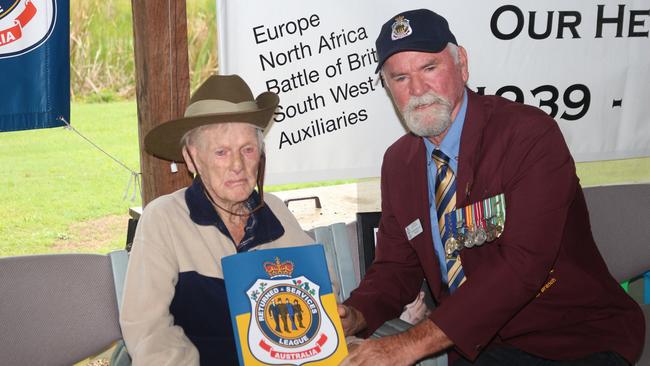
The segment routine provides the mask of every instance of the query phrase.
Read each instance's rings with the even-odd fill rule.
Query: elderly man
[[[403,333],[361,343],[342,364],[346,365],[409,365],[426,356],[449,351],[451,365],[627,365],[639,358],[644,338],[644,320],[639,307],[612,278],[591,236],[587,209],[573,161],[556,122],[540,110],[498,97],[477,95],[464,86],[469,78],[467,52],[458,44],[445,19],[431,11],[422,9],[404,12],[389,20],[382,28],[376,43],[379,71],[410,132],[394,143],[385,154],[382,169],[382,212],[375,260],[359,287],[339,309],[346,334],[368,335],[389,319],[394,318],[417,293],[425,277],[438,305],[428,318]]]
[[[281,200],[263,192],[265,156],[263,142],[263,131],[268,125],[279,100],[277,94],[266,92],[254,98],[248,86],[239,76],[214,75],[207,79],[192,96],[184,117],[163,123],[148,133],[145,139],[145,149],[154,155],[172,161],[184,160],[195,177],[191,186],[158,198],[147,205],[139,221],[128,266],[120,321],[126,345],[135,365],[237,365],[238,361],[221,264],[221,257],[253,250],[313,243]]]

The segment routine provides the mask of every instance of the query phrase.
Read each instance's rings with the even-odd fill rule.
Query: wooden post
[[[143,206],[158,196],[172,192],[192,183],[185,165],[177,161],[178,173],[171,173],[170,162],[156,158],[145,152],[143,143],[146,132],[165,121],[182,116],[189,100],[190,91],[188,58],[186,0],[132,0],[136,78],[136,84],[143,197]]]

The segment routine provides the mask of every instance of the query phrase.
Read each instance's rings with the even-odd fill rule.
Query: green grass
[[[645,183],[650,182],[650,157],[642,158],[594,162],[576,163],[577,173],[581,180],[581,185],[584,187],[598,185],[607,185],[623,183]]]
[[[0,246],[0,256],[52,252],[52,244],[58,239],[69,237],[69,227],[72,223],[94,219],[110,215],[128,213],[128,207],[141,204],[123,199],[130,173],[93,147],[71,130],[63,128],[4,133],[0,134],[0,166],[4,167],[0,172],[0,186],[5,187],[0,194],[3,209],[0,213],[0,236],[3,240]],[[72,125],[84,135],[134,170],[139,171],[139,165],[136,110],[135,102],[119,102],[108,104],[72,104]],[[123,245],[124,236],[119,240],[99,250],[104,252]]]

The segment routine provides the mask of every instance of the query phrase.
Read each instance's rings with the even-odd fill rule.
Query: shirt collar
[[[457,172],[458,158],[460,146],[460,140],[466,114],[468,97],[466,91],[464,91],[462,103],[458,113],[449,128],[444,138],[437,148],[427,137],[422,137],[425,144],[427,156],[427,166],[433,164],[431,156],[434,149],[438,148],[450,158],[450,165],[453,171]]]
[[[258,245],[276,240],[284,234],[284,227],[266,204],[259,209],[251,214],[246,224],[244,237],[237,249],[238,252],[246,251]],[[192,221],[198,225],[204,226],[211,225],[216,226],[219,231],[234,242],[225,224],[208,198],[201,180],[198,176],[192,184],[185,192],[185,198],[189,211],[189,215]],[[254,190],[244,204],[250,209],[257,207],[261,201],[258,192]]]

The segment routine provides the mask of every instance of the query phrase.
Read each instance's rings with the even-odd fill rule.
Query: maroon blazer
[[[506,196],[506,219],[504,231],[500,238],[483,246],[463,249],[459,254],[468,280],[450,296],[441,283],[440,269],[432,244],[424,144],[421,138],[408,133],[397,141],[385,153],[381,174],[382,210],[375,260],[359,286],[345,303],[362,311],[368,324],[368,333],[401,313],[403,306],[415,298],[423,279],[427,280],[438,305],[429,318],[455,343],[455,350],[470,359],[475,359],[481,350],[491,344],[506,344],[545,358],[562,360],[575,359],[598,351],[615,351],[632,363],[640,356],[644,340],[644,318],[638,304],[626,294],[610,274],[592,238],[587,208],[575,170],[575,165],[557,123],[539,109],[491,96],[480,96],[468,90],[468,107],[461,137],[457,183],[457,208],[502,193]],[[406,237],[405,228],[419,218],[424,231],[411,240]]]

